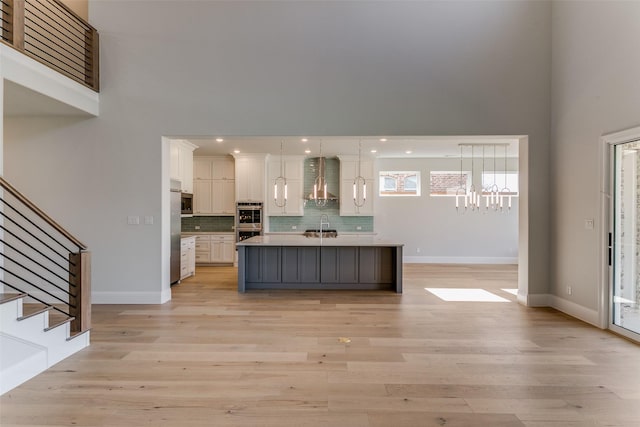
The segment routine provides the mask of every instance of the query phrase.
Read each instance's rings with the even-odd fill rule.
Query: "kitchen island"
[[[403,244],[387,242],[375,239],[374,236],[342,236],[330,238],[310,238],[299,235],[268,235],[254,237],[237,243],[238,257],[238,292],[244,292],[251,289],[310,289],[353,290],[375,290],[386,289],[402,294],[402,252]]]

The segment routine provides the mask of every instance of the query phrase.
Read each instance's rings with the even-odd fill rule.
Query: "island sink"
[[[336,238],[338,235],[337,230],[328,229],[326,230],[322,230],[322,232],[321,233],[319,229],[307,229],[303,234],[304,237],[311,238],[318,238],[322,236],[324,238]]]

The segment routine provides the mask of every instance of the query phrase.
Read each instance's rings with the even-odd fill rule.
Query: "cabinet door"
[[[236,199],[235,196],[235,180],[231,179],[232,180],[225,180],[223,185],[222,200],[222,212],[226,214],[235,214]]]
[[[238,157],[235,162],[235,171],[236,199],[243,201],[249,200],[254,201],[260,201],[264,202],[265,198],[265,191],[264,187],[265,175],[265,161],[263,157]]]
[[[212,212],[216,214],[227,214],[231,215],[235,213],[235,180],[212,180]]]
[[[210,158],[203,157],[203,158],[198,157],[194,157],[193,166],[194,170],[193,172],[194,176],[194,180],[208,180],[212,179],[212,166]]]
[[[235,258],[235,245],[233,241],[224,240],[221,244],[221,252],[222,262],[229,263],[233,263]]]
[[[181,148],[177,143],[173,142],[170,145],[170,179],[181,180]]]
[[[209,214],[213,213],[212,198],[212,180],[203,180],[201,181],[194,181],[194,214]]]
[[[320,260],[318,247],[282,247],[282,283],[318,283],[320,279],[320,272],[319,268]]]
[[[321,267],[321,279],[322,283],[358,283],[358,247],[321,247],[321,257],[320,261]]]
[[[234,160],[230,157],[215,157],[211,159],[212,179],[235,179],[234,168]]]
[[[180,153],[181,158],[180,159],[181,169],[182,179],[181,177],[182,185],[182,192],[193,193],[193,148],[183,146]]]
[[[211,244],[211,262],[215,263],[222,262],[223,262],[223,258],[222,249],[223,251],[222,242],[220,241],[212,241]]]
[[[280,283],[282,278],[281,271],[281,247],[254,247],[250,246],[245,248],[246,281],[257,283]]]
[[[361,247],[359,253],[359,282],[371,284],[389,284],[393,282],[394,273],[393,262],[393,249],[388,247]]]

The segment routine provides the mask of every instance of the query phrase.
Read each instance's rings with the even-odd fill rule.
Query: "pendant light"
[[[280,174],[274,181],[274,204],[278,207],[285,207],[287,203],[287,198],[288,194],[287,183],[286,177],[284,177],[283,152],[283,141],[281,141],[280,152]],[[278,196],[283,195],[280,197]]]
[[[499,209],[504,213],[505,205],[505,197],[507,205],[506,208],[508,213],[511,209],[512,205],[512,192],[507,185],[507,171],[508,173],[507,166],[507,144],[504,147],[504,187],[500,191]]]
[[[499,188],[497,184],[496,169],[496,145],[494,144],[492,145],[493,151],[493,184],[487,185],[483,188],[483,192],[485,199],[485,204],[486,210],[489,210],[490,208],[495,211],[499,209],[499,203],[500,193]],[[485,146],[483,146],[483,171],[482,175],[484,180],[485,173],[484,164],[484,156]]]
[[[353,201],[356,208],[356,212],[359,213],[359,209],[365,205],[366,201],[366,182],[365,178],[361,174],[361,141],[359,141],[358,161],[357,166],[357,175],[354,179],[353,184]]]
[[[463,179],[463,144],[459,144],[460,150],[460,165],[459,186],[456,191],[455,200],[455,206],[458,213],[465,213],[468,207],[467,189],[466,180]],[[464,206],[464,210],[460,212],[461,206],[460,199],[462,199]]]
[[[471,145],[472,156],[471,157],[471,183],[467,197],[467,201],[465,202],[472,211],[479,211],[481,204],[480,196],[477,191],[474,183],[475,167],[475,146]]]

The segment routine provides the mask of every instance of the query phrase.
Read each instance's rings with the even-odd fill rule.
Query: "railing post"
[[[13,47],[21,51],[24,51],[24,47],[25,35],[24,30],[25,4],[25,0],[9,0],[11,15],[12,28],[11,31],[11,43]]]
[[[69,254],[70,278],[70,297],[69,301],[70,305],[70,314],[75,318],[71,323],[71,331],[76,333],[85,331],[91,328],[91,311],[90,256],[90,252],[80,252]]]
[[[85,83],[95,90],[97,93],[99,90],[99,36],[97,30],[88,27],[85,31]]]

